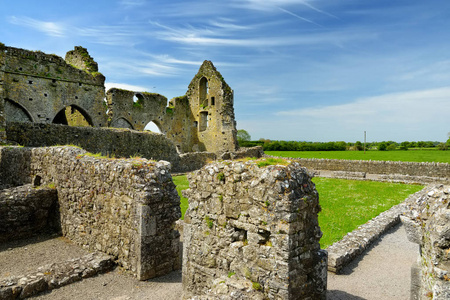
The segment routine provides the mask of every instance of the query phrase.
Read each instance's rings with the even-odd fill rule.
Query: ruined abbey
[[[411,299],[448,299],[450,294],[449,278],[449,238],[450,165],[441,163],[416,163],[314,159],[291,159],[282,164],[263,166],[253,160],[235,160],[246,157],[259,158],[264,155],[260,147],[238,149],[232,90],[210,61],[204,61],[189,85],[185,95],[170,100],[159,94],[113,88],[105,92],[105,78],[98,70],[98,65],[83,47],[77,47],[67,53],[65,58],[6,46],[0,43],[0,244],[49,232],[61,235],[91,253],[78,259],[43,266],[31,274],[0,278],[0,299],[22,299],[72,283],[108,270],[117,265],[140,280],[158,277],[182,268],[183,299],[327,299],[327,271],[338,272],[384,232],[402,219],[408,228],[409,238],[422,248],[417,264],[413,266]],[[321,210],[318,193],[311,179],[315,175],[351,179],[433,184],[365,224],[325,250],[320,249],[321,230],[317,215]],[[190,188],[184,192],[190,203],[185,216],[181,222],[180,198],[172,179],[173,172],[189,172]],[[157,134],[143,130],[149,122],[154,122],[163,134]]]
[[[233,106],[233,92],[211,62],[205,61],[189,85],[186,95],[168,101],[163,95],[144,92],[129,91],[113,88],[107,91],[105,100],[105,78],[98,70],[98,66],[85,48],[77,47],[67,53],[65,59],[52,55],[4,46],[0,44],[0,130],[5,131],[6,122],[28,122],[46,124],[61,124],[68,125],[71,121],[77,123],[75,112],[92,127],[102,127],[125,128],[142,131],[149,122],[154,122],[165,136],[173,143],[179,153],[198,152],[210,152],[219,154],[237,150],[236,133],[236,125]]]

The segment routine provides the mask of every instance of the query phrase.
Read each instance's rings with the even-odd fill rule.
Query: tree
[[[407,141],[405,141],[401,143],[399,148],[401,149],[399,150],[408,150],[409,144],[409,142]]]
[[[381,142],[380,144],[379,142],[378,149],[380,151],[385,151],[387,148],[387,146],[385,142]]]
[[[249,133],[245,130],[242,129],[237,131],[237,138],[238,142],[246,141],[250,141],[251,139],[251,137]]]

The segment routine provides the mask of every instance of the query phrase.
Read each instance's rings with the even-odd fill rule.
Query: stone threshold
[[[15,299],[22,299],[30,297],[46,291],[49,291],[69,284],[78,281],[109,271],[114,267],[113,257],[99,252],[93,252],[78,258],[43,266],[37,269],[37,271],[26,275],[17,276],[5,278],[0,280],[0,299],[4,300]]]

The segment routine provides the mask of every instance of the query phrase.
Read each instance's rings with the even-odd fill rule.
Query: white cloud
[[[389,94],[359,99],[353,102],[316,108],[309,108],[280,111],[274,114],[278,117],[287,118],[309,125],[313,131],[320,127],[326,135],[332,135],[324,140],[339,140],[339,131],[343,136],[348,135],[350,131],[370,130],[373,138],[380,140],[384,139],[403,140],[426,140],[438,138],[432,136],[437,132],[446,132],[450,127],[450,120],[447,115],[450,110],[450,87]]]
[[[134,85],[124,83],[120,83],[106,82],[105,85],[105,90],[107,91],[112,88],[117,88],[132,91],[141,91],[139,92],[150,91],[145,87]]]
[[[48,35],[58,37],[62,37],[66,35],[67,29],[63,24],[54,22],[49,22],[37,20],[32,18],[24,17],[19,17],[13,16],[9,18],[9,22],[13,24],[28,27],[43,32]]]

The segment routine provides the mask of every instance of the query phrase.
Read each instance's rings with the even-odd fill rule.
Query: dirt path
[[[365,299],[369,300],[374,299],[380,300],[387,299],[405,300],[410,298],[410,269],[412,264],[417,260],[419,253],[419,246],[408,241],[403,226],[397,225],[381,237],[365,254],[354,261],[344,268],[341,275],[338,275],[328,272],[328,285],[327,300],[354,300]]]

